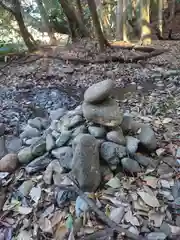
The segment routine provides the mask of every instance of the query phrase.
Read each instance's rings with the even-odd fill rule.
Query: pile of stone
[[[94,191],[99,187],[101,180],[104,175],[103,169],[107,168],[111,171],[125,171],[131,174],[140,172],[148,166],[156,165],[153,159],[140,153],[139,150],[143,148],[147,153],[156,150],[156,140],[155,135],[150,126],[135,122],[130,116],[124,116],[115,100],[111,98],[110,94],[114,83],[110,80],[106,80],[93,85],[86,90],[84,94],[84,102],[73,110],[69,111],[61,108],[50,112],[49,120],[39,118],[30,119],[24,129],[20,136],[22,140],[23,146],[18,153],[17,159],[20,164],[25,166],[26,173],[34,173],[45,169],[54,162],[60,166],[63,173],[71,173],[78,182],[81,189],[85,191]],[[13,154],[12,158],[16,158]]]

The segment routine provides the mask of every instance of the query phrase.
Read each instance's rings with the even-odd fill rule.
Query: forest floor
[[[107,63],[92,63],[95,61],[110,55],[122,57],[126,59],[145,54],[136,50],[121,49],[109,50],[104,54],[98,54],[94,43],[77,43],[67,48],[57,47],[52,47],[40,50],[38,53],[28,57],[21,58],[5,65],[0,68],[0,123],[5,123],[5,133],[8,146],[12,145],[11,141],[13,137],[17,138],[23,127],[27,122],[29,118],[38,117],[46,117],[48,112],[59,107],[65,107],[72,110],[82,102],[84,90],[93,84],[106,79],[112,79],[115,85],[111,95],[117,100],[122,111],[131,115],[137,121],[150,124],[154,131],[158,140],[158,148],[155,154],[162,159],[168,156],[175,162],[180,158],[177,154],[180,150],[180,41],[161,41],[153,43],[152,47],[168,50],[162,54],[148,59],[130,63],[109,62]],[[5,235],[5,230],[15,228],[18,235],[17,227],[21,229],[27,238],[20,237],[17,239],[33,239],[27,233],[28,226],[27,215],[28,209],[24,208],[21,213],[13,212],[13,215],[9,215],[11,209],[6,209],[0,218],[0,229]],[[14,176],[18,176],[20,184],[25,180],[24,175],[20,172],[7,175],[0,175],[0,179],[3,183],[2,185],[5,190],[0,199],[0,207],[2,210],[5,200],[11,196],[6,186],[14,186]],[[172,235],[180,233],[179,218],[168,222]],[[39,217],[43,203],[39,203],[30,214],[35,229],[36,213],[37,209]],[[85,234],[93,233],[93,220],[86,228]],[[41,227],[42,232],[48,227],[49,222],[41,222]],[[51,204],[48,209],[49,213],[44,214],[45,217],[55,211]],[[40,201],[39,192],[33,192],[32,195]],[[50,239],[46,234],[42,233],[39,239]],[[42,179],[42,175],[39,173],[35,180],[37,182]],[[136,219],[130,223],[137,229]],[[155,223],[161,214],[158,212],[157,216],[153,218]],[[91,63],[84,62],[78,59],[89,59]],[[59,216],[53,221],[60,221],[63,215]],[[179,173],[176,171],[176,181],[179,177]],[[176,222],[176,227],[173,228],[172,221]],[[134,234],[139,232],[131,229]],[[15,217],[19,220],[15,223]],[[6,239],[12,239],[7,237],[6,230]],[[8,234],[13,234],[9,230]],[[61,239],[56,237],[56,240]],[[77,58],[77,60],[71,60]]]
[[[124,58],[133,57],[139,55],[144,55],[144,53],[132,50],[117,49],[99,55],[96,48],[93,43],[78,43],[66,48],[58,47],[47,48],[40,51],[40,55],[35,55],[15,61],[0,70],[0,82],[2,94],[0,98],[1,106],[8,111],[8,101],[14,102],[14,106],[18,107],[20,99],[20,110],[23,104],[29,109],[28,105],[36,105],[50,110],[59,105],[71,108],[78,105],[82,101],[84,90],[94,83],[107,79],[112,79],[114,83],[113,96],[120,101],[123,112],[137,112],[139,116],[151,117],[151,122],[160,116],[171,118],[179,125],[178,118],[180,111],[180,83],[179,79],[180,65],[180,42],[172,41],[161,41],[159,42],[154,42],[152,46],[159,49],[167,49],[168,51],[158,56],[145,60],[138,61],[137,63],[124,63],[114,62],[90,64],[82,63],[78,59],[95,59],[93,58],[103,59],[105,55],[123,56]],[[66,59],[75,57],[78,61],[65,61],[60,58]],[[53,89],[56,93],[53,96]],[[3,108],[0,113],[3,114]],[[58,94],[63,95],[62,98]],[[61,103],[57,102],[61,99]],[[40,96],[37,98],[37,93]]]

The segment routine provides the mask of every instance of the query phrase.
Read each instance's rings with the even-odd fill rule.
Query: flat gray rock
[[[57,123],[57,131],[60,132],[65,131],[69,129],[71,123],[71,119],[68,115],[64,115]]]
[[[32,137],[34,138],[27,139],[25,142],[25,144],[29,146],[33,144],[38,141],[41,137]]]
[[[22,149],[21,149],[18,154],[18,159],[20,163],[25,164],[26,164],[33,160],[34,158],[32,154],[32,150],[31,147],[26,147]]]
[[[87,127],[85,125],[81,125],[77,127],[73,130],[72,136],[74,139],[77,135],[81,134],[89,132],[88,131]]]
[[[128,116],[124,115],[121,123],[121,127],[123,132],[129,132],[132,128],[132,124],[133,120],[131,116]]]
[[[25,168],[26,172],[30,174],[30,173],[32,174],[33,173],[38,172],[45,169],[49,164],[49,163],[53,160],[48,157],[48,153],[47,153],[45,154],[44,155],[37,158],[30,162]]]
[[[76,146],[80,141],[82,137],[87,136],[91,136],[91,135],[87,133],[88,134],[84,133],[81,133],[79,134],[74,138],[72,142],[72,147],[74,151],[76,147]]]
[[[23,196],[27,196],[32,188],[34,184],[35,183],[31,180],[26,180],[28,181],[24,181],[20,186],[18,189],[18,190]]]
[[[63,174],[63,169],[60,165],[59,161],[57,159],[55,160],[51,160],[50,164],[47,167],[44,173],[44,174],[43,178],[46,184],[51,184],[53,177],[54,174],[56,174],[60,176],[61,176],[62,172]],[[61,184],[59,183],[61,182],[57,183],[57,184]]]
[[[72,117],[68,126],[68,128],[73,128],[81,124],[84,120],[82,116],[80,115],[76,115]]]
[[[123,158],[122,160],[121,158],[121,163],[124,169],[129,172],[132,173],[134,173],[141,172],[141,168],[137,161],[134,160],[129,158]]]
[[[58,109],[50,111],[50,119],[53,120],[58,120],[65,114],[66,110],[63,108],[58,108]]]
[[[130,136],[126,136],[126,145],[127,151],[129,154],[133,154],[137,151],[139,142],[140,142],[140,140],[134,137]]]
[[[139,139],[142,144],[150,151],[152,151],[156,149],[157,147],[157,142],[154,131],[147,125],[146,125],[142,127],[141,126],[141,131],[139,135]]]
[[[89,133],[93,136],[97,138],[103,138],[105,136],[106,132],[105,128],[104,127],[90,126],[88,128]]]
[[[57,139],[60,135],[60,133],[54,130],[53,130],[51,134],[52,134],[53,137]]]
[[[57,147],[61,147],[67,143],[67,141],[71,138],[72,132],[70,131],[63,131],[59,137],[58,137],[56,141],[56,145]]]
[[[27,125],[24,130],[20,135],[20,138],[23,138],[21,139],[26,138],[38,137],[42,134],[41,133],[37,128],[32,127],[29,125]]]
[[[153,162],[154,159],[143,155],[138,153],[134,154],[134,159],[140,164],[145,167],[150,166],[155,167],[156,163],[155,165],[155,162]]]
[[[33,119],[29,119],[28,122],[28,123],[31,127],[36,128],[39,130],[41,130],[43,126],[42,123],[41,118],[37,117]]]
[[[62,147],[52,150],[52,155],[59,160],[60,165],[65,168],[70,169],[72,169],[72,163],[73,155],[73,151],[71,147],[67,146],[66,147]]]
[[[80,138],[80,139],[75,149],[74,155],[73,157],[72,174],[78,182],[80,187],[83,191],[94,192],[98,187],[100,183],[101,179],[100,170],[99,155],[98,146],[96,140],[93,136],[89,135],[85,135]]]
[[[138,130],[145,125],[144,123],[140,123],[136,121],[134,121],[132,117],[127,115],[125,115],[124,114],[123,119],[121,123],[121,127],[124,133],[132,132],[133,134],[137,134]]]
[[[52,120],[48,129],[57,131],[58,130],[58,126],[57,126],[59,121],[57,120]]]
[[[82,105],[77,106],[74,110],[72,110],[68,111],[67,115],[73,117],[71,116],[80,115],[82,116],[83,114],[82,109]]]
[[[9,153],[16,153],[21,149],[22,145],[22,140],[19,138],[12,135],[13,136],[7,136],[6,141],[6,145]]]
[[[51,134],[47,134],[46,139],[46,151],[48,151],[48,152],[52,150],[55,146],[55,141],[52,135]]]
[[[126,148],[124,146],[111,142],[105,142],[101,144],[100,150],[100,154],[103,159],[109,164],[112,165],[116,165],[120,163],[120,159],[126,156]]]
[[[82,106],[83,108],[83,114],[85,118],[89,121],[100,124],[105,126],[114,127],[115,127],[121,124],[123,116],[120,110],[118,105],[114,99],[108,99],[106,100],[100,104],[96,104],[96,105],[89,103],[84,102]]]
[[[106,80],[99,82],[95,84],[94,84],[87,89],[84,94],[84,100],[89,103],[97,103],[101,102],[107,98],[108,97],[109,97],[111,89],[113,88],[113,81],[109,79],[107,80]]]
[[[43,138],[42,138],[38,140],[33,144],[31,145],[32,153],[34,157],[38,157],[43,155],[46,151],[46,140]]]
[[[107,140],[121,145],[125,145],[125,138],[123,134],[122,130],[120,127],[115,131],[111,131],[107,133],[106,138]]]

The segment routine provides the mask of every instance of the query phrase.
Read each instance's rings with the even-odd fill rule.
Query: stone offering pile
[[[179,198],[179,181],[175,181],[173,177],[177,166],[173,158],[169,157],[159,158],[156,153],[157,143],[155,134],[151,126],[134,120],[130,115],[124,115],[121,110],[121,106],[110,96],[114,83],[110,80],[106,80],[91,86],[84,92],[84,102],[73,110],[68,110],[61,108],[50,111],[48,119],[37,117],[33,119],[29,119],[20,136],[15,139],[11,145],[11,151],[5,147],[4,125],[0,124],[0,146],[1,152],[0,171],[14,173],[19,166],[25,169],[25,174],[17,178],[16,186],[17,190],[2,209],[12,209],[12,204],[20,198],[22,199],[19,210],[15,209],[15,214],[26,211],[26,214],[36,214],[36,207],[39,201],[46,203],[49,202],[50,206],[44,206],[44,213],[37,217],[39,226],[43,232],[47,231],[45,222],[53,226],[53,214],[55,210],[61,214],[69,215],[69,209],[67,213],[64,207],[72,207],[71,202],[75,201],[74,219],[73,223],[74,235],[82,234],[82,229],[75,229],[81,220],[81,215],[90,210],[88,204],[74,191],[70,189],[61,189],[62,185],[68,186],[72,183],[70,179],[75,179],[79,187],[88,197],[97,193],[94,203],[114,222],[135,235],[137,240],[140,233],[148,239],[166,239],[180,233],[178,210]],[[56,204],[49,201],[53,194]],[[50,216],[46,215],[47,209],[51,210]],[[86,224],[80,227],[86,229]],[[95,231],[95,225],[90,229]],[[46,196],[42,195],[44,190]],[[23,179],[23,183],[19,179]]]
[[[81,189],[85,191],[95,191],[98,187],[102,179],[101,166],[108,166],[113,172],[117,169],[124,170],[132,174],[143,171],[145,167],[156,165],[152,158],[143,155],[138,152],[139,147],[143,146],[148,153],[156,149],[156,140],[155,135],[150,126],[141,124],[136,122],[129,116],[124,116],[115,100],[111,98],[110,93],[113,87],[113,82],[110,80],[106,80],[93,85],[86,90],[84,94],[84,101],[82,105],[71,111],[67,111],[61,108],[50,112],[50,122],[40,118],[30,119],[20,136],[25,146],[19,151],[18,156],[19,162],[26,165],[25,169],[29,173],[35,172],[44,169],[47,165],[53,161],[58,161],[64,172],[71,172],[78,182]]]

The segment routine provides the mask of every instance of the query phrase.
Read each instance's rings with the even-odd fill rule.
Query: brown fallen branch
[[[105,56],[104,58],[88,59],[81,59],[76,57],[72,57],[70,56],[66,57],[62,56],[63,57],[51,55],[32,54],[29,55],[29,57],[35,56],[37,58],[27,61],[20,62],[18,61],[19,64],[24,64],[39,60],[41,58],[46,58],[57,59],[63,61],[67,61],[75,63],[73,64],[78,64],[80,63],[85,64],[89,64],[100,63],[98,64],[105,63],[113,62],[126,63],[136,63],[141,60],[143,60],[143,61],[148,59],[162,54],[166,52],[168,50],[164,49],[157,49],[149,53],[143,55],[133,56],[132,58],[128,58],[126,59],[120,56]]]
[[[141,60],[146,60],[153,57],[160,55],[168,51],[166,49],[160,50],[162,49],[158,49],[156,50],[155,50],[148,54],[137,56],[133,57],[131,60],[131,62],[137,62]]]
[[[133,45],[121,45],[121,43],[117,44],[119,43],[115,44],[112,44],[111,47],[114,48],[128,50],[134,50],[143,52],[147,52],[149,53],[156,50],[155,48],[148,46],[138,46],[131,44]]]
[[[114,231],[113,233],[112,229],[108,228],[100,231],[98,231],[92,234],[78,238],[78,240],[92,240],[96,239],[103,240],[114,240]]]
[[[81,64],[86,64],[93,63],[91,64],[98,63],[107,63],[111,62],[128,63],[136,63],[141,60],[146,60],[153,57],[163,54],[167,50],[158,50],[158,49],[148,54],[141,55],[132,57],[133,58],[128,58],[126,59],[120,56],[106,56],[105,58],[95,59],[81,59],[74,57],[61,57],[53,56],[49,55],[44,57],[47,58],[52,58],[61,60],[65,61],[69,61],[74,63],[76,64],[83,63]]]
[[[75,184],[70,186],[60,185],[56,186],[61,189],[70,191],[74,191],[88,204],[92,211],[96,213],[99,219],[103,222],[115,232],[119,233],[126,236],[127,237],[134,240],[145,240],[145,238],[132,233],[129,231],[121,227],[116,223],[114,222],[103,213],[96,205],[93,200],[92,200],[80,189],[79,188],[75,183],[75,181],[71,178],[69,176],[69,179]]]

